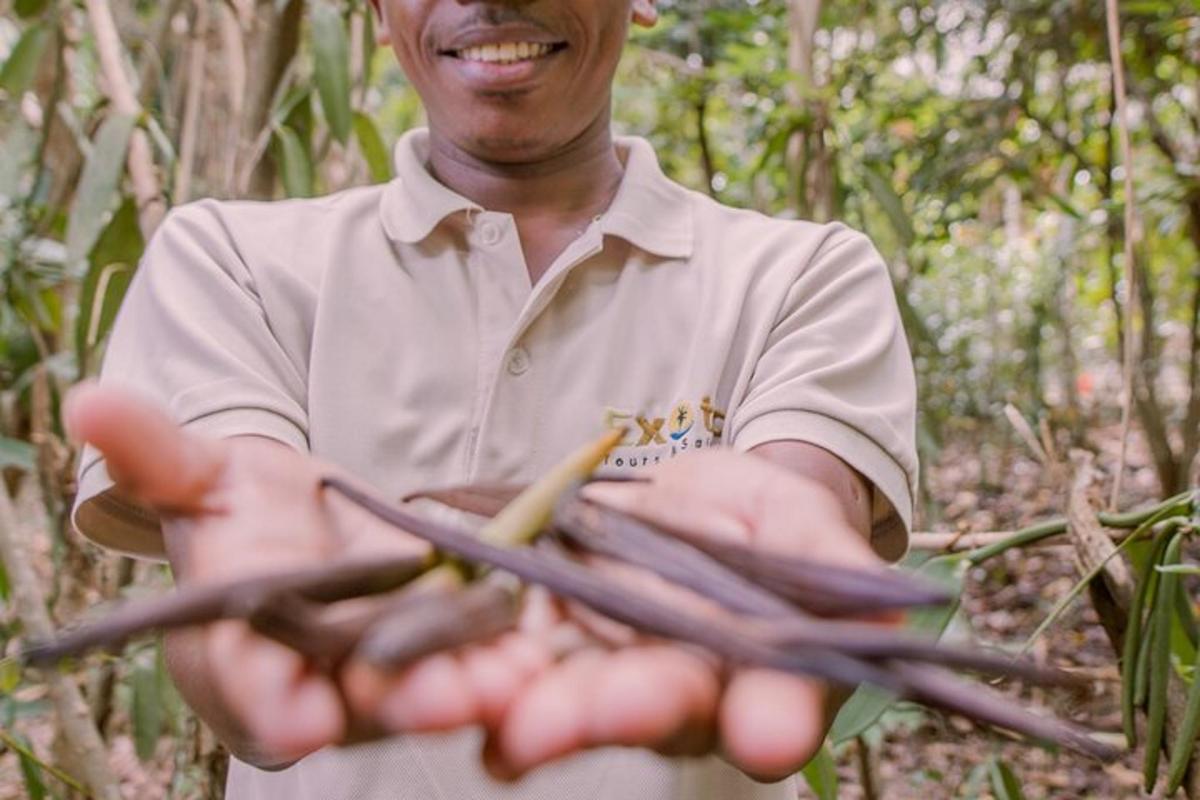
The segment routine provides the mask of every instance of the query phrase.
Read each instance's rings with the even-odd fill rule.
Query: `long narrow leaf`
[[[68,265],[76,265],[86,257],[109,222],[119,196],[120,181],[125,169],[125,158],[136,121],[132,115],[115,114],[107,118],[99,130],[79,183],[69,215],[66,240]]]
[[[315,70],[314,76],[325,117],[335,138],[344,144],[348,141],[351,132],[352,122],[349,46],[345,22],[339,9],[327,0],[317,0],[312,11],[312,35]]]

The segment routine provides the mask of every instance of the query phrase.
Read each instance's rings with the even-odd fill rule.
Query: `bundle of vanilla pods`
[[[136,635],[236,617],[331,670],[352,655],[384,668],[397,668],[433,653],[493,638],[517,623],[521,585],[537,585],[644,633],[703,647],[735,666],[759,666],[811,676],[844,686],[875,685],[899,697],[1102,759],[1112,759],[1118,751],[1073,723],[1031,712],[984,684],[959,678],[951,669],[1045,685],[1074,685],[1070,675],[1025,661],[972,648],[946,646],[890,627],[850,620],[885,611],[950,603],[951,598],[937,587],[895,570],[845,568],[762,552],[743,545],[666,532],[581,496],[577,486],[555,494],[549,519],[530,542],[513,546],[474,531],[432,521],[413,512],[409,506],[387,503],[339,478],[326,478],[323,486],[392,525],[435,546],[438,557],[347,562],[215,586],[185,587],[164,598],[127,603],[104,618],[25,649],[25,662],[42,667],[95,648],[116,648]],[[646,571],[721,606],[726,613],[707,612],[642,593],[587,562],[587,556],[602,556]],[[413,495],[487,517],[512,507],[519,490],[502,487],[462,487]],[[371,597],[369,602],[341,603],[346,600]]]

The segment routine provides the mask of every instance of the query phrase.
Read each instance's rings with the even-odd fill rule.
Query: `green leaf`
[[[359,145],[370,172],[372,180],[377,183],[383,183],[391,180],[391,167],[389,153],[376,124],[370,117],[360,112],[354,112],[354,128]]]
[[[948,606],[912,610],[906,618],[906,629],[939,638],[958,610],[958,599],[961,595],[964,577],[969,563],[965,554],[948,554],[928,559],[914,572],[945,587],[956,600]],[[875,686],[860,686],[841,708],[830,730],[829,739],[835,744],[840,744],[860,735],[875,724],[896,699],[893,694]]]
[[[53,34],[52,29],[45,24],[36,24],[26,29],[11,51],[0,72],[0,87],[7,91],[11,97],[18,98],[26,92],[34,80],[39,65]]]
[[[1160,573],[1165,574],[1188,575],[1200,575],[1200,565],[1184,564],[1176,564],[1178,565],[1156,566],[1156,570]]]
[[[314,76],[325,117],[335,138],[344,144],[348,141],[352,124],[349,46],[345,21],[339,9],[327,0],[318,0],[312,9],[312,37],[315,66]]]
[[[67,265],[74,265],[86,258],[111,219],[111,213],[117,200],[120,181],[125,169],[126,154],[135,123],[132,115],[113,115],[106,119],[97,135],[85,167],[71,208],[67,229]]]
[[[1005,762],[998,759],[992,759],[989,768],[989,776],[992,792],[997,800],[1025,800],[1020,784],[1015,775]]]
[[[144,762],[153,758],[157,744],[163,728],[163,718],[156,661],[136,663],[131,676],[132,706],[131,713],[135,746],[138,757]]]
[[[89,257],[89,268],[82,284],[75,330],[75,342],[77,362],[82,375],[88,368],[90,354],[111,328],[144,249],[144,242],[139,224],[136,202],[127,197],[99,238]]]
[[[48,7],[50,0],[16,0],[14,7],[17,14],[20,18],[28,18],[39,15]]]
[[[12,693],[20,683],[22,672],[20,664],[16,659],[10,658],[4,658],[0,660],[0,695],[7,695]]]
[[[7,468],[14,468],[26,471],[32,471],[36,465],[36,449],[30,443],[15,439],[0,436],[0,469]]]
[[[819,800],[837,800],[839,791],[839,782],[836,767],[836,761],[827,742],[811,761],[802,769],[801,774],[809,787]]]
[[[885,213],[902,244],[906,248],[911,246],[915,239],[915,232],[902,200],[893,187],[892,183],[874,166],[868,166],[864,172],[868,189]]]
[[[285,192],[290,197],[312,197],[315,193],[315,181],[312,164],[307,150],[294,130],[286,126],[281,126],[275,129],[276,150]]]
[[[22,747],[16,749],[20,768],[24,779],[28,800],[44,800],[48,794],[42,775],[43,771],[41,763],[32,755],[30,743],[22,737],[15,737]]]

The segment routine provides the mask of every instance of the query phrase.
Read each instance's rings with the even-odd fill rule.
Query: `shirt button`
[[[502,232],[496,224],[489,222],[481,224],[480,231],[481,240],[485,246],[492,246],[498,243],[502,237]]]
[[[510,351],[507,358],[507,371],[514,376],[521,376],[530,369],[531,361],[529,354],[524,348],[518,347]]]

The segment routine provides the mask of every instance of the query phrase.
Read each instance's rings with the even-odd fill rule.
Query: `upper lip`
[[[458,52],[471,47],[509,43],[529,43],[551,45],[564,44],[564,40],[536,26],[521,24],[506,24],[502,25],[471,28],[457,34],[446,44],[438,49],[440,53]]]

